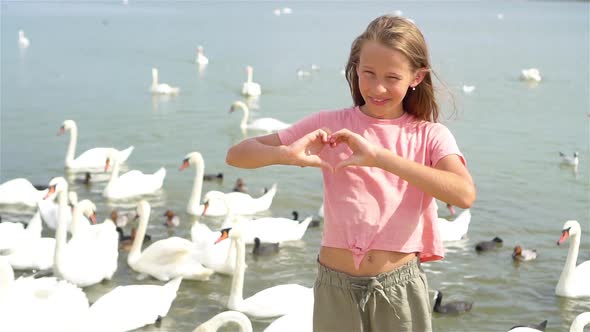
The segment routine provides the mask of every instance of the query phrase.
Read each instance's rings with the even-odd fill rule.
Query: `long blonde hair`
[[[348,61],[345,69],[345,73],[351,92],[353,100],[355,106],[361,106],[365,104],[359,88],[359,79],[356,68],[359,63],[361,49],[366,41],[376,41],[392,49],[399,51],[406,56],[410,63],[413,71],[425,70],[425,76],[421,83],[416,86],[414,90],[408,89],[403,100],[403,109],[419,119],[437,123],[439,115],[439,107],[435,99],[434,90],[432,82],[432,73],[427,46],[424,38],[417,26],[407,19],[398,16],[384,15],[375,19],[369,24],[364,32],[353,41]]]

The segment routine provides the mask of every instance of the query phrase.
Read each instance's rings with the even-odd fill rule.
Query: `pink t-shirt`
[[[376,167],[362,167],[350,166],[333,173],[323,170],[324,192],[324,230],[322,238],[322,246],[351,249],[357,270],[367,251],[374,249],[409,253],[418,251],[421,262],[442,259],[444,255],[444,248],[435,221],[437,217],[437,208],[434,198],[394,174]],[[332,132],[346,128],[362,136],[371,142],[386,148],[404,158],[432,167],[442,158],[451,154],[457,154],[465,165],[464,159],[451,132],[442,124],[418,120],[407,113],[396,119],[376,119],[362,113],[358,107],[332,111],[324,111],[310,115],[289,127],[278,132],[282,144],[288,145],[310,132],[320,128],[327,128]],[[334,166],[340,161],[349,157],[353,153],[344,143],[334,148],[327,146],[320,152],[320,157]]]

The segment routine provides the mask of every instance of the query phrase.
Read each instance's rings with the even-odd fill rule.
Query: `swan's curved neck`
[[[195,164],[196,171],[191,194],[187,209],[188,212],[192,211],[194,207],[198,207],[200,203],[202,192],[203,181],[204,171],[204,161],[197,161]]]
[[[80,220],[82,215],[82,211],[79,206],[80,205],[75,205],[72,212],[72,218],[70,227],[70,231],[72,235],[73,236],[80,232],[81,228],[82,228],[82,224]]]
[[[66,154],[65,161],[66,166],[68,166],[73,162],[76,148],[77,140],[77,127],[74,125],[72,125],[69,130],[70,132],[70,138]]]
[[[152,86],[157,86],[158,84],[158,73],[156,71],[152,71]]]
[[[580,239],[579,232],[570,237],[570,243],[568,253],[564,267],[560,277],[559,283],[573,275],[573,273],[576,267],[578,254],[579,250]]]
[[[135,234],[131,248],[128,255],[128,264],[132,264],[138,260],[141,256],[141,250],[145,235],[149,218],[149,213],[143,213],[140,217],[139,225]]]
[[[232,238],[231,239],[234,243],[236,250],[236,263],[232,280],[231,290],[228,302],[228,307],[235,308],[237,304],[241,303],[243,300],[243,293],[244,275],[246,266],[245,257],[245,242],[240,238]]]
[[[246,128],[247,126],[248,121],[249,117],[249,110],[247,106],[241,103],[238,103],[237,105],[243,112],[243,116],[240,125],[241,128]]]
[[[118,179],[119,175],[119,171],[120,167],[118,157],[112,157],[111,155],[110,162],[112,162],[112,172],[109,181],[105,187],[110,189],[110,188],[114,182]]]
[[[62,256],[63,248],[66,246],[67,234],[66,209],[68,209],[67,202],[67,188],[59,191],[57,195],[58,203],[58,217],[56,229],[55,236],[56,243],[55,244],[54,261],[53,268],[57,276],[62,277],[60,268],[62,264]]]
[[[243,314],[239,312],[233,311],[227,311],[219,314],[215,316],[207,322],[208,331],[217,331],[221,327],[227,323],[230,322],[236,323],[240,328],[240,332],[252,332],[252,326],[250,320]]]
[[[579,314],[574,320],[570,328],[570,332],[583,332],[585,326],[589,324],[590,324],[590,312],[584,312],[586,313]]]
[[[253,70],[247,70],[247,82],[251,83],[253,80]]]

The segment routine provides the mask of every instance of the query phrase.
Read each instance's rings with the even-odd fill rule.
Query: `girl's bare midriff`
[[[352,251],[345,249],[321,246],[319,260],[321,264],[333,270],[355,276],[375,276],[381,273],[388,272],[408,262],[416,257],[416,253],[405,253],[392,251],[374,250],[368,251],[361,262],[359,269],[355,268]]]

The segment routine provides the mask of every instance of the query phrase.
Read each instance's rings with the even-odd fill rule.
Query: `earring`
[[[412,91],[415,91],[416,89],[416,87],[412,87]]]

